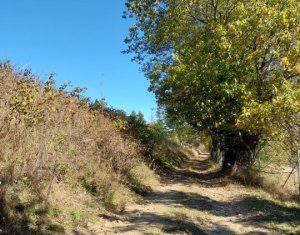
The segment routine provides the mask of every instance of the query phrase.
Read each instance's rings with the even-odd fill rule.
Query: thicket
[[[10,233],[49,233],[71,229],[75,225],[84,223],[86,219],[92,221],[93,215],[106,208],[117,210],[122,210],[128,201],[132,200],[136,197],[132,189],[142,191],[147,190],[156,182],[156,178],[143,161],[136,142],[123,138],[118,129],[112,124],[111,120],[101,113],[90,108],[89,100],[81,97],[82,88],[69,89],[66,84],[58,88],[51,76],[47,82],[42,81],[29,70],[24,71],[16,69],[8,63],[2,63],[0,67],[0,192],[0,209],[1,225]]]
[[[185,136],[185,138],[178,138],[181,134],[180,129],[176,127],[176,128],[166,124],[163,118],[158,118],[158,120],[147,122],[141,112],[136,113],[135,110],[128,115],[122,110],[116,109],[108,106],[104,99],[100,101],[97,100],[91,104],[91,109],[96,110],[112,120],[114,126],[117,127],[120,132],[125,139],[129,139],[138,144],[138,150],[146,163],[147,162],[149,167],[159,173],[171,170],[175,167],[180,165],[183,160],[186,159],[188,153],[184,150],[180,144],[182,142],[188,143],[192,138],[190,133]]]

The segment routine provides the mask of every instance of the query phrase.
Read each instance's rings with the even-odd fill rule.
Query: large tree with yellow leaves
[[[292,125],[299,120],[300,102],[300,16],[300,1],[294,0],[127,0],[126,6],[128,10],[124,17],[132,17],[137,21],[130,29],[130,34],[126,41],[128,45],[127,53],[134,53],[134,59],[140,63],[144,72],[151,82],[150,89],[155,93],[158,103],[165,111],[167,119],[188,124],[198,129],[203,129],[210,132],[213,140],[213,152],[222,152],[224,159],[224,169],[228,169],[238,160],[244,163],[252,163],[255,150],[261,138],[266,138],[278,134],[278,129],[283,123]]]

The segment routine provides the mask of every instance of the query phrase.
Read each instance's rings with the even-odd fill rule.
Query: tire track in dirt
[[[144,198],[142,202],[128,205],[125,211],[120,214],[110,214],[101,217],[99,223],[95,224],[89,224],[88,228],[91,234],[190,234],[239,234],[243,235],[260,234],[279,234],[259,221],[265,218],[261,210],[251,208],[255,203],[259,203],[260,198],[256,191],[258,190],[249,190],[214,171],[208,155],[195,155],[186,160],[180,168],[176,169],[174,173],[163,179],[161,184],[154,189],[154,191]]]

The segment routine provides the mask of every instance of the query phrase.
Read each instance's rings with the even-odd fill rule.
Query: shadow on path
[[[138,231],[142,234],[148,234],[146,230],[150,227],[160,228],[162,232],[170,234],[178,232],[185,232],[189,234],[197,234],[201,235],[204,234],[208,234],[200,228],[195,224],[187,220],[183,220],[174,218],[170,218],[162,215],[151,213],[146,212],[140,213],[140,211],[133,211],[133,212],[125,214],[127,219],[122,219],[122,222],[129,222],[130,225],[126,226],[116,227],[114,228],[121,233],[133,231]],[[116,220],[112,217],[112,221]]]
[[[300,209],[297,207],[292,207],[277,203],[276,201],[264,199],[254,195],[240,193],[240,197],[228,197],[224,200],[213,199],[205,194],[201,195],[201,190],[213,190],[217,191],[233,181],[228,179],[218,172],[211,172],[207,171],[213,166],[207,157],[203,157],[198,159],[190,159],[186,160],[182,167],[178,169],[170,176],[164,177],[164,184],[167,186],[165,191],[156,191],[145,197],[145,206],[150,204],[158,207],[162,205],[169,208],[180,208],[194,210],[201,212],[206,212],[211,215],[216,216],[229,221],[233,218],[235,219],[231,223],[239,224],[239,226],[249,226],[259,230],[253,232],[237,233],[233,231],[231,227],[217,221],[210,221],[211,228],[204,227],[199,221],[191,220],[186,214],[171,217],[161,212],[148,212],[141,210],[126,211],[120,214],[116,217],[112,216],[104,218],[113,222],[120,222],[128,226],[116,226],[115,229],[121,233],[134,231],[138,231],[142,234],[152,234],[147,232],[149,227],[161,229],[162,234],[182,233],[187,234],[230,234],[259,235],[274,233],[267,233],[262,231],[272,229],[265,224],[270,223],[283,223],[287,222],[295,226],[300,226]],[[172,186],[179,184],[189,189],[191,183],[199,185],[200,191],[191,192],[188,190],[184,191]],[[238,187],[233,189],[238,190]]]
[[[213,165],[208,156],[203,158],[195,159],[186,159],[183,164],[181,168],[174,170],[174,173],[164,179],[164,183],[177,183],[188,184],[192,182],[200,184],[206,187],[224,187],[232,181],[224,176],[220,171],[210,172],[204,172],[211,169]]]

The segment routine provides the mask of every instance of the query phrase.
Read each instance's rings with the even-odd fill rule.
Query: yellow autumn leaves
[[[270,101],[262,102],[252,99],[243,107],[242,113],[237,120],[236,125],[239,128],[246,129],[253,133],[260,133],[266,136],[271,137],[280,133],[281,127],[284,122],[289,122],[292,126],[300,122],[299,116],[300,112],[300,89],[298,85],[292,81],[284,81],[282,86],[280,88],[273,85],[274,94],[274,98]]]
[[[20,78],[17,83],[12,96],[11,96],[9,104],[10,110],[10,116],[11,121],[16,122],[25,122],[29,126],[35,125],[47,121],[51,121],[51,115],[63,113],[66,119],[66,114],[70,113],[70,117],[78,111],[79,107],[83,106],[87,106],[82,100],[78,100],[79,94],[83,89],[76,88],[69,92],[65,91],[66,86],[64,86],[64,89],[55,89],[55,83],[51,80],[46,82],[44,86],[39,84],[34,80],[30,78],[28,79]]]

